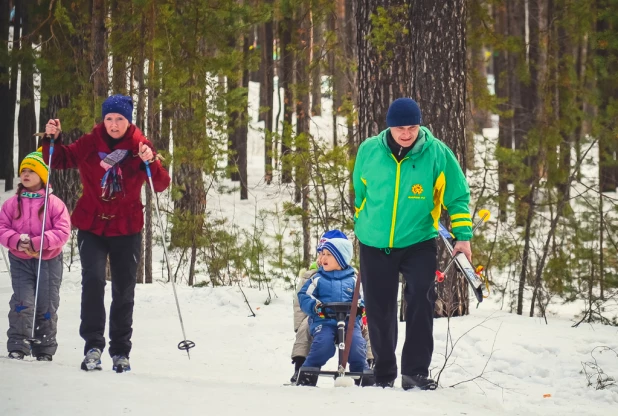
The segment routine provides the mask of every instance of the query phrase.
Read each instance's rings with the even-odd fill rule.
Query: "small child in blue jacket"
[[[322,367],[336,352],[335,341],[337,333],[337,323],[335,319],[328,319],[322,318],[318,315],[322,303],[335,302],[352,302],[356,280],[355,270],[349,265],[353,251],[352,243],[341,233],[343,237],[328,239],[318,249],[321,253],[321,265],[317,273],[306,282],[298,293],[300,307],[309,317],[310,331],[313,337],[309,354],[302,367]],[[366,342],[361,333],[361,319],[359,316],[356,320],[348,361],[351,372],[361,372],[369,368],[366,358]],[[305,377],[299,377],[298,384],[315,386],[317,382],[317,376],[309,376]]]

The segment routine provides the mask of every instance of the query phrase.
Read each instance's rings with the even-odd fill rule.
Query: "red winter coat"
[[[111,236],[131,235],[140,232],[143,227],[143,206],[141,202],[141,191],[143,183],[149,179],[138,154],[139,143],[141,142],[149,146],[154,152],[154,147],[132,123],[123,137],[112,150],[125,149],[130,151],[128,157],[121,162],[123,191],[115,193],[109,201],[102,198],[101,180],[106,171],[100,164],[101,158],[98,153],[103,152],[107,154],[112,152],[106,141],[107,134],[103,123],[100,123],[90,132],[69,145],[62,145],[62,135],[55,141],[52,159],[52,169],[78,168],[84,191],[71,215],[72,225],[81,230],[88,231],[98,235]],[[170,182],[170,176],[158,160],[150,164],[155,192],[160,192],[166,189]],[[49,161],[49,140],[43,140],[43,156],[45,161]]]

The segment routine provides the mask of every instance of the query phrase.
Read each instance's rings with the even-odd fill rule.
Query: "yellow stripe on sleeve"
[[[471,219],[471,215],[468,213],[462,213],[458,214],[455,214],[450,217],[452,222],[453,221],[459,219]]]
[[[452,228],[460,227],[464,226],[468,226],[472,227],[473,223],[470,221],[462,221],[458,222],[455,222],[451,224]]]

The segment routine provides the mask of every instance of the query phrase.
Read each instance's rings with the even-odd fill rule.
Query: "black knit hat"
[[[389,107],[386,120],[388,127],[412,126],[421,124],[421,111],[416,101],[410,98],[399,98],[392,102]]]

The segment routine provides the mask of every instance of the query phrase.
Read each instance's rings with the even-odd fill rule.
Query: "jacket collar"
[[[354,275],[355,271],[354,270],[351,266],[348,266],[348,267],[342,270],[325,271],[321,266],[318,271],[320,275],[321,275],[330,279],[340,280],[341,279],[347,278]]]
[[[419,155],[432,145],[435,139],[429,129],[424,126],[420,126],[419,134],[408,156],[416,157]],[[387,140],[387,136],[389,132],[390,128],[388,128],[380,132],[378,136],[382,145],[383,149],[388,153],[392,153],[388,145]]]

